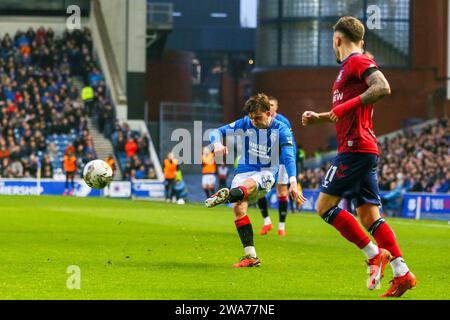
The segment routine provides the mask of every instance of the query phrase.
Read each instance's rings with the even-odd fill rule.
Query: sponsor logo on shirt
[[[341,101],[343,98],[343,93],[338,90],[335,90],[333,94],[333,105],[336,102]]]
[[[269,154],[272,148],[264,145],[257,144],[253,142],[249,142],[249,154],[250,154],[257,157],[268,159],[270,158]]]

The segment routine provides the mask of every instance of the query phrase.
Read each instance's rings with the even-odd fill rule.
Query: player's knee
[[[242,204],[240,203],[236,203],[233,208],[233,212],[234,212],[235,219],[239,219],[245,216],[246,214],[245,210],[244,209]]]
[[[376,217],[368,215],[367,216],[363,215],[359,215],[359,216],[361,223],[365,228],[365,229],[369,231],[369,230],[374,224],[376,222],[381,218],[380,216]]]
[[[327,212],[334,206],[328,203],[318,201],[316,204],[316,211],[319,216],[322,216]]]
[[[278,197],[284,197],[288,196],[288,191],[287,186],[283,185],[284,186],[277,186],[277,193]]]
[[[361,224],[366,228],[364,229],[368,230],[372,224],[370,219],[369,218],[369,217],[359,215],[359,217]]]
[[[248,179],[244,181],[243,186],[246,187],[247,190],[249,195],[252,194],[256,191],[257,191],[257,185],[255,181],[251,179]]]

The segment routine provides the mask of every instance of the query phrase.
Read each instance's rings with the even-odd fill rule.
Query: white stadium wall
[[[126,40],[126,33],[127,27],[126,25],[127,1],[119,0],[99,0],[99,1],[109,37],[116,61],[119,73],[122,88],[126,88],[126,53],[127,49]]]

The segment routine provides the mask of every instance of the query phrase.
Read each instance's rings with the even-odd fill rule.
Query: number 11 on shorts
[[[325,188],[327,188],[329,183],[332,181],[336,173],[338,167],[336,166],[331,166],[327,172],[322,185]]]

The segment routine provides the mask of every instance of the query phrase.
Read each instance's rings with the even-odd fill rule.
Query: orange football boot
[[[278,235],[283,237],[287,235],[286,231],[284,230],[278,230]]]
[[[269,231],[273,229],[273,225],[271,224],[267,225],[264,225],[260,231],[260,235],[266,235],[268,232]]]
[[[234,264],[233,267],[237,268],[246,267],[258,267],[260,266],[260,262],[259,258],[255,257],[252,257],[248,255],[241,258],[239,263]]]
[[[384,294],[380,296],[382,297],[398,297],[402,296],[404,292],[415,287],[417,282],[415,276],[412,272],[408,271],[405,275],[398,277],[394,277],[394,279],[390,281],[391,285],[387,292]]]

